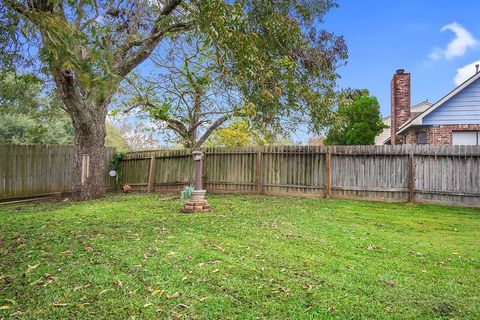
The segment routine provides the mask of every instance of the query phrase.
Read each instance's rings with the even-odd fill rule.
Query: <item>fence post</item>
[[[329,149],[325,155],[325,197],[326,199],[330,199],[331,195],[331,152]]]
[[[262,151],[258,151],[256,155],[256,179],[257,193],[263,193],[263,180],[262,182],[263,170]]]
[[[153,192],[154,190],[155,171],[155,164],[156,156],[155,158],[155,153],[154,151],[151,155],[150,162],[148,180],[148,192]]]
[[[414,203],[414,167],[413,169],[414,163],[414,158],[413,151],[411,151],[409,155],[408,166],[409,186],[409,191],[408,202],[410,203]]]

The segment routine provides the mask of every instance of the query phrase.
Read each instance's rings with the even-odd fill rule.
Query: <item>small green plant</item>
[[[186,200],[191,198],[194,190],[194,188],[193,184],[192,184],[185,186],[181,192],[180,201],[183,202]]]

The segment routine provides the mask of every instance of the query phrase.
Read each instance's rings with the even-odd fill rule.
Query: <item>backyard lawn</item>
[[[105,199],[81,203],[43,203],[0,206],[0,318],[41,319],[153,319],[176,318],[201,319],[244,319],[267,318],[271,319],[338,318],[436,318],[462,318],[479,319],[480,312],[480,209],[421,205],[390,204],[358,201],[282,198],[262,196],[208,196],[213,212],[194,215],[179,214],[180,200],[164,195],[112,195]]]

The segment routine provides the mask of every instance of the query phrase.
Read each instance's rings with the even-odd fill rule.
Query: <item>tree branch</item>
[[[122,77],[126,75],[147,58],[167,33],[184,31],[189,30],[192,26],[191,22],[180,22],[160,29],[162,23],[165,18],[172,14],[175,9],[182,3],[182,0],[170,0],[164,7],[160,13],[147,37],[140,40],[135,38],[134,40],[130,39],[125,42],[118,50],[115,54],[117,62],[112,68],[114,73],[115,74]],[[140,47],[136,51],[127,56],[127,51],[136,46]]]
[[[202,136],[196,143],[195,146],[198,147],[202,146],[208,138],[212,133],[215,130],[220,126],[226,121],[230,118],[230,115],[224,115],[216,120],[207,130]]]
[[[167,121],[166,119],[167,125],[168,127],[176,132],[183,138],[187,140],[188,138],[188,131],[187,129],[182,122],[179,121],[174,119],[168,119]]]

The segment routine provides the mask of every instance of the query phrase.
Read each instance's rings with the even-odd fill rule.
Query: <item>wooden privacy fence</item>
[[[209,191],[218,192],[235,192],[280,195],[303,195],[330,198],[360,198],[396,201],[454,203],[461,203],[467,205],[480,205],[480,146],[457,146],[403,145],[399,146],[341,146],[332,147],[298,146],[248,147],[242,148],[205,148],[203,176],[205,188]],[[136,190],[167,192],[177,192],[193,180],[193,162],[190,150],[157,150],[155,151],[127,153],[121,163],[123,183],[131,185]]]
[[[74,153],[74,146],[32,145],[18,145],[0,144],[0,200],[48,195],[55,193],[68,192],[72,191],[72,180]],[[106,148],[105,163],[106,167],[105,178],[106,189],[115,187],[115,179],[108,175],[111,160],[115,152],[115,148]]]

